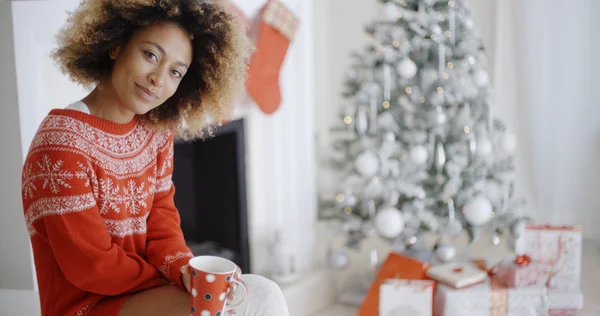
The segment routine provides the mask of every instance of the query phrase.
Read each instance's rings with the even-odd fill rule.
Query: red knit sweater
[[[180,268],[193,256],[184,241],[178,212],[174,205],[174,187],[171,180],[173,164],[173,136],[169,133],[156,133],[135,118],[128,124],[119,124],[98,118],[79,111],[61,109],[52,111],[42,123],[33,140],[23,168],[22,193],[25,218],[32,244],[41,302],[42,315],[85,315],[101,304],[104,315],[116,315],[119,308],[118,297],[172,282],[180,286]]]

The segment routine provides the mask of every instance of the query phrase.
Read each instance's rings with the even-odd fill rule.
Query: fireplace
[[[217,129],[214,136],[206,140],[198,140],[191,142],[175,141],[173,181],[176,189],[174,200],[181,217],[181,226],[186,242],[195,255],[215,255],[227,258],[235,262],[246,273],[251,273],[246,190],[244,124],[243,118],[225,124]]]

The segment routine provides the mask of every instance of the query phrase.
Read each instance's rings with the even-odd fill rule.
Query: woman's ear
[[[109,56],[112,60],[116,59],[116,56],[117,58],[119,52],[120,52],[121,47],[119,46],[114,48],[109,51]]]

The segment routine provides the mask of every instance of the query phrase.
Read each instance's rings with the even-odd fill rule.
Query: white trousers
[[[238,307],[235,310],[235,316],[289,316],[289,313],[286,301],[280,288],[276,283],[262,276],[250,274],[244,274],[241,278],[248,290],[248,296],[244,302]]]

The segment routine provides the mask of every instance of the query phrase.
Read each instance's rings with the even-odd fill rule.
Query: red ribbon
[[[473,262],[475,266],[487,272],[487,273],[490,278],[490,285],[492,290],[491,297],[491,310],[490,312],[491,316],[504,316],[508,315],[508,290],[499,283],[496,278],[496,269],[497,265],[488,268],[486,263],[482,260],[475,260]]]
[[[526,255],[521,255],[517,257],[514,261],[514,263],[522,267],[524,267],[528,266],[531,262],[531,257],[525,254]]]

